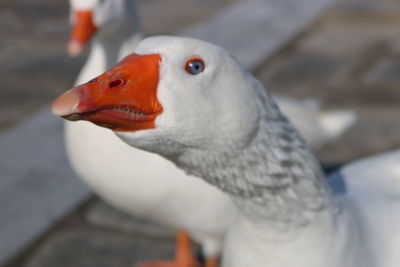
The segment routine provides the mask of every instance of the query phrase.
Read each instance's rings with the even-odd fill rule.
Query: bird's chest
[[[71,123],[67,123],[65,133],[67,153],[70,161],[74,168],[83,179],[98,193],[104,197],[118,203],[127,203],[131,206],[138,202],[147,204],[145,206],[156,205],[159,197],[165,194],[164,190],[168,187],[168,179],[159,173],[158,169],[164,170],[169,168],[172,164],[162,160],[152,154],[131,147],[121,141],[110,131],[86,122],[75,122]]]
[[[345,235],[346,233],[340,229],[335,229],[337,236],[332,233],[332,227],[336,227],[329,222],[312,224],[302,230],[296,229],[288,229],[284,224],[272,226],[265,222],[255,223],[248,220],[239,218],[231,227],[228,232],[225,244],[223,258],[223,267],[240,267],[244,266],[263,267],[357,267],[369,266],[363,255],[362,245],[356,241],[356,237],[348,243]]]

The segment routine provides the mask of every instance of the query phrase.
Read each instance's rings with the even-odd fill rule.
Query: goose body
[[[171,162],[156,154],[137,149],[133,149],[122,141],[110,130],[99,127],[89,122],[81,121],[74,123],[66,121],[65,126],[65,143],[68,157],[71,164],[80,177],[100,196],[109,203],[125,212],[134,214],[177,229],[183,229],[189,233],[192,238],[201,244],[204,254],[208,257],[214,257],[220,254],[223,238],[226,230],[235,215],[236,209],[228,196],[199,179],[191,179]],[[137,44],[142,37],[140,30],[134,2],[130,0],[106,0],[101,3],[97,1],[87,0],[88,6],[80,6],[86,1],[71,1],[72,9],[84,9],[92,10],[94,16],[98,16],[97,20],[104,21],[93,39],[89,56],[77,79],[76,84],[87,82],[109,68],[130,52]],[[104,12],[111,9],[109,13]]]
[[[330,185],[304,140],[281,112],[270,95],[257,80],[241,68],[233,58],[221,48],[198,40],[174,37],[152,37],[141,41],[133,54],[127,57],[116,66],[92,81],[72,89],[58,98],[53,105],[53,113],[71,120],[87,120],[111,129],[126,143],[137,148],[159,154],[171,161],[188,174],[196,177],[185,177],[194,181],[199,177],[228,194],[236,207],[236,214],[229,228],[224,245],[222,266],[231,267],[297,266],[302,267],[396,267],[400,259],[396,253],[399,249],[398,226],[400,222],[400,188],[399,153],[359,162],[346,167],[334,176]],[[165,182],[171,181],[170,186],[178,186],[170,175]],[[223,216],[217,217],[209,224],[217,224]],[[135,158],[130,159],[136,165]]]
[[[237,211],[229,196],[200,179],[195,179],[177,167],[170,161],[154,153],[148,152],[129,146],[116,137],[112,131],[97,126],[85,121],[66,122],[65,129],[66,149],[71,163],[75,170],[95,192],[112,205],[127,212],[141,216],[169,226],[175,229],[185,229],[194,240],[201,244],[206,257],[210,258],[218,256],[221,251],[223,237]],[[129,53],[135,47],[141,36],[138,26],[138,22],[132,1],[124,0],[105,0],[105,4],[110,5],[114,2],[114,9],[108,6],[108,10],[114,10],[106,16],[120,18],[117,20],[105,19],[98,15],[100,20],[106,21],[99,29],[93,42],[89,57],[77,80],[77,84],[85,83],[108,69],[121,58]],[[310,114],[319,114],[319,109],[309,109],[307,104],[300,104],[284,99],[281,103],[289,113],[298,114],[307,110],[309,117],[318,124],[319,118]],[[295,118],[299,125],[304,125],[304,130],[311,133],[309,140],[318,147],[327,140],[323,131],[316,127],[311,131],[306,116]],[[102,7],[98,14],[105,14],[100,11],[106,8]],[[99,2],[93,1],[92,7]]]
[[[400,247],[400,226],[400,151],[394,151],[360,160],[345,166],[337,172],[328,177],[328,181],[333,193],[333,200],[337,209],[333,212],[322,212],[308,224],[292,229],[275,229],[265,222],[256,222],[242,217],[232,225],[228,233],[225,245],[224,261],[227,266],[261,266],[267,262],[274,266],[313,266],[334,267],[343,266],[392,267],[397,266],[400,261],[399,251]],[[233,257],[236,253],[250,255],[247,257]],[[263,253],[254,253],[262,248]]]
[[[74,122],[68,122],[66,129],[67,147],[71,163],[80,176],[84,178],[91,188],[105,200],[121,210],[155,221],[176,229],[185,229],[193,239],[200,243],[205,254],[209,257],[218,256],[221,250],[223,237],[227,228],[235,215],[236,209],[229,197],[225,194],[201,180],[190,177],[183,171],[179,169],[171,162],[156,154],[132,148],[122,142],[110,131],[88,123],[79,121],[75,127]],[[88,157],[88,154],[92,154],[95,146],[97,153],[103,153],[98,156]],[[118,161],[114,156],[118,154]]]

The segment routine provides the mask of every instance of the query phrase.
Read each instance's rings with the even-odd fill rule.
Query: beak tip
[[[53,102],[51,109],[52,113],[57,116],[62,117],[68,114],[69,113],[66,109],[62,108],[58,102],[58,100],[57,100]]]
[[[54,115],[62,117],[67,116],[76,112],[78,106],[80,101],[80,97],[78,92],[77,91],[77,90],[72,89],[59,96],[52,104],[51,110]]]
[[[70,57],[76,57],[80,55],[82,53],[83,49],[84,46],[82,44],[75,40],[72,40],[68,43],[67,48],[67,52]]]

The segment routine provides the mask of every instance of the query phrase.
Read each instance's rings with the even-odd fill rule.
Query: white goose
[[[172,163],[155,154],[133,149],[121,141],[110,131],[87,122],[82,121],[75,123],[66,122],[65,129],[65,139],[67,152],[70,162],[77,173],[95,192],[112,205],[126,212],[135,214],[165,224],[174,228],[187,230],[192,238],[201,244],[204,253],[207,258],[206,262],[208,267],[216,266],[216,259],[219,255],[224,234],[236,211],[235,207],[227,196],[203,181],[190,178]],[[79,54],[90,37],[95,33],[89,57],[78,77],[76,84],[85,82],[100,74],[115,64],[121,58],[131,52],[141,38],[134,0],[70,0],[72,20],[74,27],[68,47],[68,51],[73,56]],[[182,267],[192,266],[193,257],[183,258],[179,255],[182,250],[184,256],[189,255],[188,236],[185,232],[179,231],[178,236],[177,266]]]
[[[400,261],[400,166],[400,153],[351,165],[333,178],[333,187],[329,186],[316,160],[303,140],[259,82],[241,68],[230,55],[220,48],[204,42],[191,39],[171,37],[153,37],[141,41],[134,54],[127,57],[116,66],[90,82],[77,87],[65,93],[53,103],[53,113],[70,120],[86,120],[114,130],[127,144],[163,155],[188,173],[202,178],[229,194],[239,211],[228,232],[224,248],[223,267],[262,267],[266,266],[283,267],[293,266],[304,267],[396,267]],[[179,187],[176,176],[167,176],[163,182],[177,188],[174,193],[181,194],[185,191],[185,179]],[[193,194],[197,204],[202,205],[210,199]],[[126,154],[126,161],[130,161],[139,169],[146,166],[136,164],[136,158],[131,158]],[[223,215],[208,220],[209,225],[218,224]],[[186,200],[176,205],[184,208],[188,206]],[[152,191],[145,186],[141,189],[151,195]],[[203,185],[199,179],[186,177],[199,182],[199,190]],[[188,208],[187,219],[191,219],[192,214]],[[159,190],[160,185],[154,184],[154,190]],[[172,197],[163,202],[168,205]],[[204,217],[198,217],[204,223]],[[221,202],[211,201],[216,205]]]
[[[112,205],[127,212],[136,214],[170,226],[174,228],[187,230],[192,238],[201,244],[209,266],[214,266],[221,249],[222,240],[228,225],[236,213],[236,209],[227,196],[201,180],[191,178],[168,161],[155,154],[133,149],[122,142],[110,131],[84,121],[75,123],[66,123],[66,146],[70,161],[79,176],[85,180],[95,192]],[[78,55],[93,34],[94,36],[89,57],[77,80],[77,84],[85,82],[100,74],[113,65],[121,58],[131,52],[141,37],[140,29],[134,0],[70,0],[74,27],[68,47],[70,55]],[[314,147],[318,147],[338,135],[351,124],[352,114],[320,113],[318,108],[308,103],[297,102],[284,98],[279,98],[279,102]],[[180,231],[178,238],[180,244],[186,243],[187,235]],[[324,123],[331,118],[337,118],[338,123]],[[327,131],[327,127],[332,125],[336,129]]]

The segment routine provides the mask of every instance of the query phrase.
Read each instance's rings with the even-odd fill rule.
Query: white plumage
[[[207,43],[191,39],[171,37],[154,37],[142,40],[136,50],[137,54],[158,54],[161,58],[159,70],[160,76],[157,86],[157,97],[164,111],[157,117],[155,127],[131,132],[116,132],[118,136],[131,145],[162,154],[187,172],[202,178],[228,193],[237,207],[238,213],[228,231],[223,253],[223,267],[262,267],[266,266],[283,267],[396,267],[400,261],[399,251],[400,247],[399,229],[400,221],[400,151],[363,160],[349,165],[333,176],[329,185],[314,157],[296,130],[275,105],[274,100],[252,76],[241,69],[233,59],[222,49]],[[203,59],[206,67],[199,75],[190,75],[185,72],[185,62],[194,55]],[[53,110],[57,115],[79,114],[87,111],[68,107]],[[99,90],[106,90],[103,80],[119,71],[112,69],[95,84]],[[81,92],[89,87],[78,87],[71,92]],[[129,91],[129,85],[120,87]]]
[[[110,130],[104,129],[87,122],[66,122],[66,147],[70,161],[76,171],[90,186],[97,194],[116,207],[128,212],[136,214],[170,226],[176,229],[183,229],[189,232],[193,239],[200,243],[207,257],[213,257],[220,253],[223,236],[228,226],[236,215],[236,209],[228,196],[203,181],[189,176],[177,168],[170,162],[155,154],[132,148],[119,140]],[[138,22],[132,1],[120,0],[106,0],[102,3],[98,1],[92,1],[91,6],[95,11],[95,17],[99,26],[99,30],[93,42],[89,57],[77,80],[78,84],[86,82],[109,68],[121,58],[131,52],[141,36],[139,31]],[[305,135],[316,148],[329,139],[320,122],[321,114],[318,109],[310,108],[309,104],[297,103],[291,100],[281,100],[282,106],[288,113],[289,117],[293,116],[296,125],[305,131]],[[341,129],[347,128],[349,124]],[[103,5],[107,5],[107,10]]]

